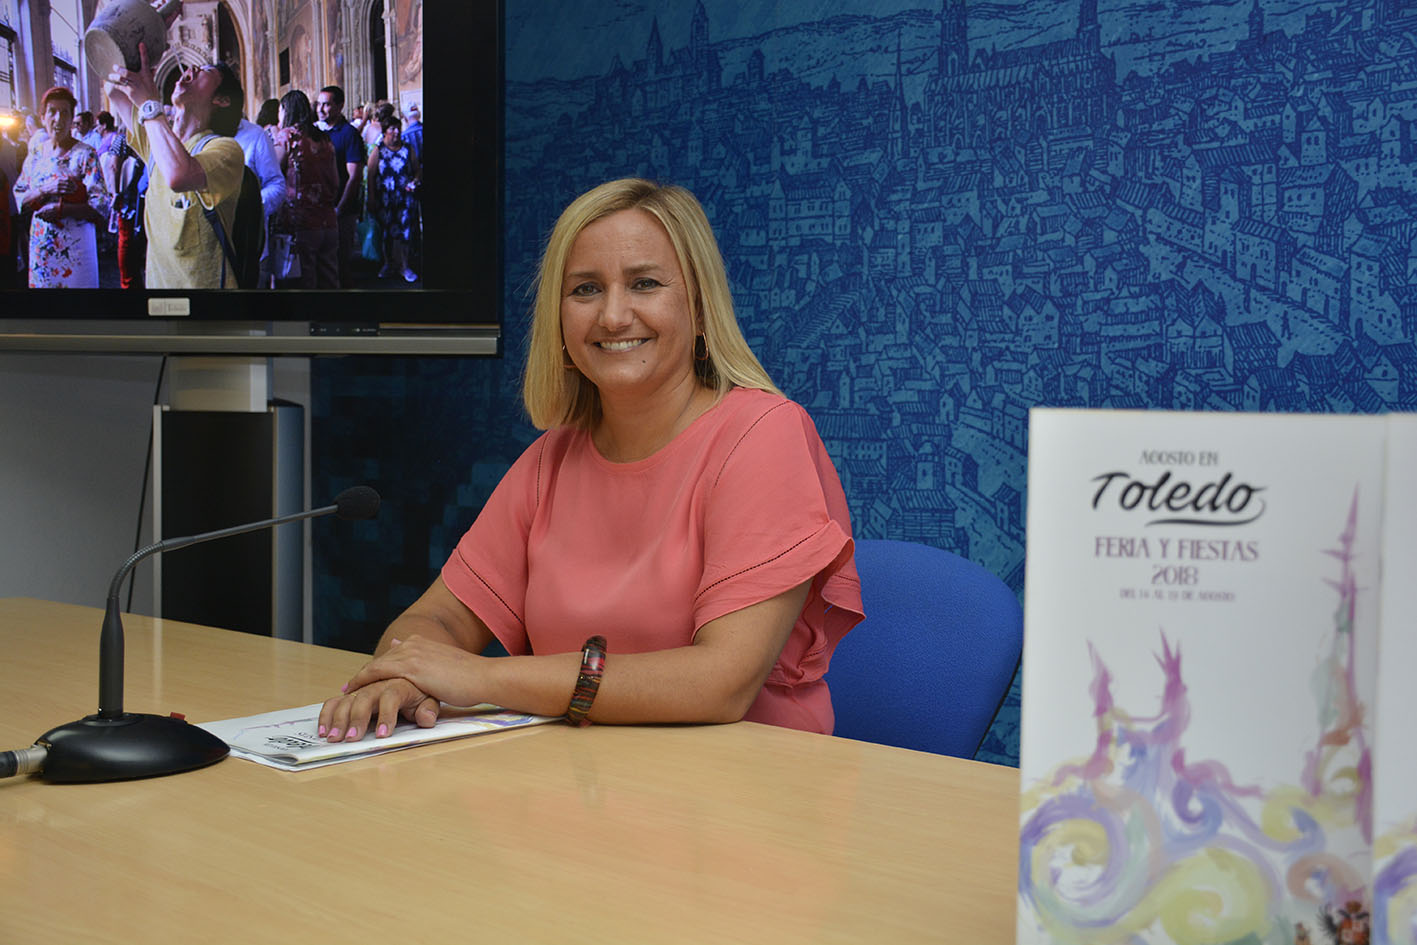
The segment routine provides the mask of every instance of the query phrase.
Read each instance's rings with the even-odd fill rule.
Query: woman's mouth
[[[604,350],[614,352],[627,351],[644,344],[648,339],[630,339],[632,340],[598,342],[596,346]]]

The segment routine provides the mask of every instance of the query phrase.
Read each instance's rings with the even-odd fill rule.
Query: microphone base
[[[225,758],[230,751],[226,743],[205,730],[176,717],[147,714],[125,713],[111,720],[94,715],[54,728],[36,742],[48,748],[42,772],[43,779],[54,782],[95,782],[143,778],[172,774],[207,766]]]

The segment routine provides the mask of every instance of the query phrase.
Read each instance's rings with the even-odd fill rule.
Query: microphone
[[[41,736],[32,748],[0,753],[0,777],[26,773],[41,773],[46,780],[57,782],[88,782],[132,779],[178,773],[212,764],[227,756],[229,748],[222,740],[175,714],[168,716],[124,712],[123,707],[124,640],[119,601],[122,583],[137,563],[154,554],[297,521],[333,514],[350,521],[375,517],[381,501],[377,491],[367,486],[355,486],[341,492],[332,504],[320,508],[195,535],[161,540],[138,550],[123,563],[110,584],[100,640],[99,712],[53,729]]]

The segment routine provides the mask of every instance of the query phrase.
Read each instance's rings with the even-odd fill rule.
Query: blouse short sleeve
[[[848,509],[841,483],[809,415],[795,402],[779,399],[744,432],[717,473],[707,504],[704,526],[704,573],[694,603],[696,627],[720,616],[770,598],[811,579],[812,583],[805,609],[768,681],[791,685],[814,681],[825,674],[833,647],[862,617],[859,581],[855,570]]]
[[[548,438],[545,434],[524,451],[495,488],[491,496],[442,569],[442,577],[449,590],[488,626],[510,655],[524,655],[530,651],[525,620],[525,594],[528,581],[528,559],[526,548],[538,500],[538,476]]]
[[[803,408],[775,393],[735,388],[669,444],[648,458],[618,465],[603,459],[586,432],[564,427],[543,435],[513,464],[445,565],[441,576],[453,594],[476,614],[511,654],[572,652],[592,633],[606,636],[614,653],[634,653],[688,646],[705,624],[809,582],[810,591],[787,641],[746,719],[830,732],[833,715],[824,677],[835,644],[863,616],[846,500],[838,476],[810,418]]]

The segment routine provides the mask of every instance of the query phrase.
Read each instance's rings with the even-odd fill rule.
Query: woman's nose
[[[601,324],[608,329],[615,330],[622,329],[632,323],[634,318],[630,296],[622,287],[611,285],[604,294],[599,319]]]

